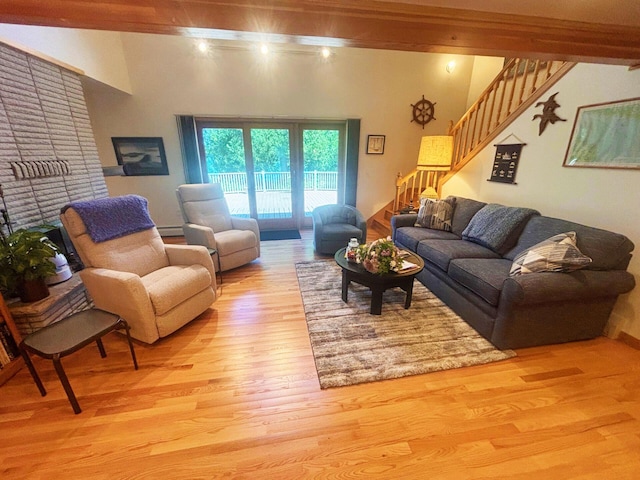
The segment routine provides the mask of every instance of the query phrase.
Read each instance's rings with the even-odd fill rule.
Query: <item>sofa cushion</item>
[[[427,239],[454,240],[459,240],[460,238],[451,232],[429,229],[418,227],[401,227],[396,229],[394,240],[396,243],[400,244],[414,252],[416,252],[420,241]]]
[[[173,308],[211,286],[212,279],[208,270],[203,265],[175,265],[159,269],[141,278],[141,280],[148,293],[156,315],[163,315]]]
[[[255,248],[258,241],[254,232],[250,230],[228,230],[226,231],[216,233],[215,237],[217,250],[221,256],[225,256],[248,249]]]
[[[450,196],[449,198],[455,198],[455,206],[452,221],[452,232],[462,238],[462,233],[470,221],[477,212],[486,205],[486,203],[467,198]]]
[[[426,260],[434,264],[444,271],[448,270],[450,261],[459,258],[500,258],[500,256],[491,250],[478,244],[462,240],[448,240],[428,239],[419,242],[416,253]]]
[[[577,235],[577,247],[585,255],[591,258],[592,262],[585,268],[589,270],[599,270],[626,269],[634,247],[633,243],[624,235],[583,225],[565,220],[542,216],[533,216],[524,228],[515,246],[504,257],[513,261],[517,255],[550,237],[568,231],[575,231]]]
[[[475,242],[493,250],[498,253],[503,254],[515,245],[522,230],[527,220],[534,215],[539,215],[538,211],[532,209],[519,207],[512,207],[496,204],[487,204],[476,213],[462,233],[463,239]]]
[[[540,243],[521,253],[514,259],[510,273],[511,276],[539,272],[571,272],[585,267],[591,263],[592,259],[582,254],[576,245],[576,232],[568,232],[556,235]]]
[[[421,199],[418,215],[415,225],[417,227],[423,227],[437,230],[452,231],[452,226],[451,222],[455,204],[455,198],[451,197],[443,200],[434,200],[426,198]]]
[[[346,223],[329,223],[327,224],[323,224],[322,230],[320,234],[320,239],[326,241],[342,241],[354,237],[361,240],[362,232],[359,228],[354,225]],[[346,240],[343,245],[346,247]]]
[[[500,296],[503,286],[505,280],[509,278],[509,272],[512,262],[505,259],[472,259],[456,259],[451,261],[448,271],[449,277],[485,300],[488,303],[494,306],[498,305]]]

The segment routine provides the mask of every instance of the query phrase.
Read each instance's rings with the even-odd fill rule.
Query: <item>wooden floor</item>
[[[62,360],[84,412],[74,415],[49,361],[34,359],[49,393],[42,399],[25,368],[0,389],[0,479],[17,479],[469,479],[640,479],[640,351],[606,338],[585,342],[520,350],[516,358],[498,363],[323,391],[319,388],[293,263],[314,259],[309,230],[303,232],[303,240],[263,242],[261,259],[248,266],[224,273],[220,296],[210,310],[173,335],[151,346],[136,344],[140,370],[133,369],[124,338],[113,333],[104,338],[108,356],[102,360],[94,344]]]

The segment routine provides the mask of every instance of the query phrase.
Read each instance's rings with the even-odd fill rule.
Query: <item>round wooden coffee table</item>
[[[336,252],[334,258],[336,262],[342,269],[342,300],[347,304],[348,289],[350,281],[368,287],[372,293],[370,313],[376,315],[380,315],[382,307],[382,298],[384,291],[391,288],[398,287],[406,292],[405,309],[409,308],[411,304],[413,285],[415,275],[423,269],[424,263],[420,257],[410,252],[404,259],[418,266],[397,273],[381,274],[374,274],[369,272],[360,264],[353,262],[349,262],[345,257],[346,247]]]

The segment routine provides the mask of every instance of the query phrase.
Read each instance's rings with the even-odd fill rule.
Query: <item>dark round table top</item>
[[[393,272],[381,275],[368,272],[362,265],[355,262],[350,262],[345,258],[346,246],[337,251],[334,256],[336,263],[343,269],[345,269],[355,273],[382,276],[413,276],[420,272],[424,267],[424,262],[421,257],[411,252],[406,251],[407,255],[402,259],[417,265],[415,268],[406,269],[399,272]]]

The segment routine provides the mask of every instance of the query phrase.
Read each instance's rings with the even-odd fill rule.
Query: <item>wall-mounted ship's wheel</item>
[[[421,101],[420,99],[416,104],[410,105],[413,107],[412,116],[413,116],[412,121],[417,123],[422,126],[423,130],[426,124],[435,118],[434,114],[435,112],[434,110],[435,102],[433,103],[425,99],[423,94]]]

